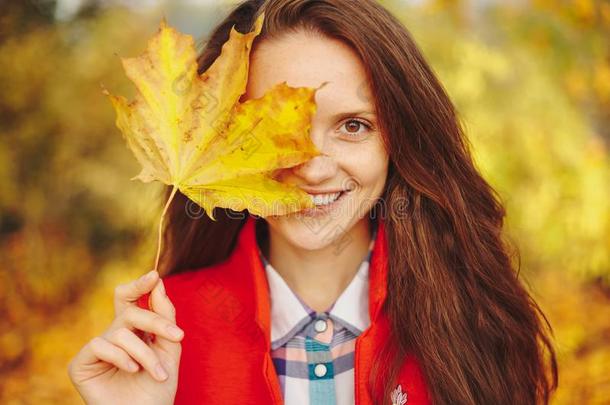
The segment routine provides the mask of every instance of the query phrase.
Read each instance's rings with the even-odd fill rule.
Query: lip
[[[344,189],[337,189],[319,190],[315,190],[307,188],[301,187],[300,186],[301,189],[309,194],[315,195],[322,194],[331,194],[341,192],[347,192],[352,190]]]

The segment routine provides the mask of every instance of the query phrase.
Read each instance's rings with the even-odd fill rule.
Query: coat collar
[[[247,264],[239,270],[251,269],[250,273],[242,276],[247,277],[251,284],[254,302],[254,318],[264,335],[266,343],[270,346],[271,314],[271,302],[266,272],[259,256],[258,245],[256,239],[256,225],[257,217],[249,215],[238,236],[236,250]],[[370,256],[368,293],[369,299],[369,315],[371,323],[375,322],[379,315],[387,294],[387,245],[384,219],[379,216],[377,231],[374,246]]]

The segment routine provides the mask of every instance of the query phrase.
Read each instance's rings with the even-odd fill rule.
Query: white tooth
[[[326,205],[336,200],[340,194],[340,192],[337,193],[321,195],[320,194],[316,195],[311,195],[313,201],[315,205]]]

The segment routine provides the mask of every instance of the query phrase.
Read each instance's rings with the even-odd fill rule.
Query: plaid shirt
[[[369,262],[378,230],[374,227],[369,249],[356,274],[350,283],[335,302],[325,312],[317,312],[311,308],[294,293],[263,255],[259,247],[258,251],[266,272],[271,298],[271,355],[280,383],[285,404],[334,405],[354,404],[354,351],[356,338],[370,325],[368,309]]]

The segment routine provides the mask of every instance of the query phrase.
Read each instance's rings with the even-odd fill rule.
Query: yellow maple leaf
[[[239,102],[246,89],[252,40],[262,31],[263,14],[257,18],[253,32],[241,34],[233,26],[219,56],[205,73],[199,74],[193,37],[179,32],[162,21],[158,31],[148,42],[147,50],[139,57],[121,59],[128,78],[136,85],[137,92],[133,101],[103,91],[111,100],[117,114],[116,123],[142,168],[141,172],[132,178],[147,182],[155,180],[174,187],[162,213],[159,228],[158,264],[163,218],[177,190],[201,206],[213,221],[213,208],[220,207],[248,211],[259,216],[282,215],[314,206],[311,197],[297,186],[278,182],[272,176],[276,170],[300,164],[321,153],[309,138],[310,121],[316,110],[315,93],[320,88],[292,87],[283,82],[275,86],[260,98]]]

